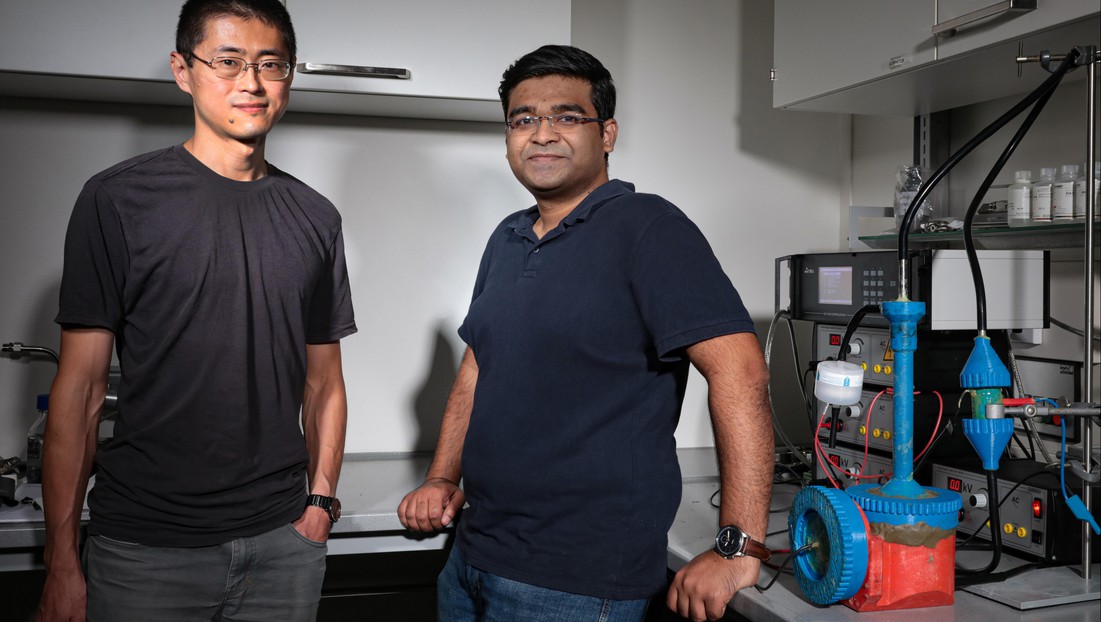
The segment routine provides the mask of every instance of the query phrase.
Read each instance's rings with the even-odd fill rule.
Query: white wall
[[[763,333],[773,313],[773,259],[784,254],[839,248],[842,237],[839,219],[848,165],[848,120],[842,116],[773,111],[768,73],[772,47],[772,6],[770,2],[611,0],[597,3],[573,3],[574,43],[593,52],[610,67],[619,88],[620,141],[611,161],[613,175],[635,183],[640,191],[660,193],[684,209],[704,230]],[[268,159],[327,195],[342,210],[359,333],[343,342],[351,412],[347,451],[405,451],[433,448],[440,415],[463,345],[454,332],[464,316],[483,243],[494,225],[507,213],[531,204],[530,196],[514,181],[505,161],[502,127],[494,124],[424,121],[289,113],[269,140]],[[73,201],[87,177],[127,157],[187,139],[191,125],[190,109],[0,98],[0,168],[5,174],[0,223],[0,339],[58,347],[55,312],[64,230]],[[0,358],[0,456],[23,455],[25,429],[33,422],[34,394],[47,391],[55,368],[50,362]],[[702,381],[693,376],[677,440],[681,446],[711,446]]]

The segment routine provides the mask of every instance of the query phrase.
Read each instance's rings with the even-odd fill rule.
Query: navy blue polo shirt
[[[470,308],[459,333],[475,354],[479,374],[461,463],[469,508],[461,517],[458,541],[469,563],[481,570],[533,585],[603,598],[628,599],[649,597],[666,587],[666,536],[679,503],[681,488],[674,436],[689,371],[685,347],[716,336],[754,330],[750,316],[701,232],[678,208],[658,196],[635,193],[633,185],[615,179],[599,187],[540,241],[531,229],[539,214],[534,207],[509,216],[494,230],[482,258]]]

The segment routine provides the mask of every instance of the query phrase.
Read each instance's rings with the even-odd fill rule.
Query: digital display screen
[[[852,292],[853,288],[853,266],[842,266],[840,267],[819,267],[818,272],[818,303],[824,305],[842,305],[851,306],[853,302]]]
[[[960,492],[962,487],[962,483],[960,479],[949,477],[947,479],[947,487],[948,489],[956,492]]]

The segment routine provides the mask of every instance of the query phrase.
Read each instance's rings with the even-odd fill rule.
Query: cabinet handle
[[[987,18],[1007,14],[1026,13],[1036,9],[1036,0],[1005,0],[975,11],[932,26],[932,35],[942,37],[954,36],[959,28]]]
[[[371,78],[402,79],[407,80],[411,78],[411,73],[408,69],[398,68],[328,64],[306,62],[297,64],[296,69],[298,73],[346,76]]]

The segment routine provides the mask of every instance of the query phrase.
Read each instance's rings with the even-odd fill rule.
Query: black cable
[[[1025,447],[1023,443],[1020,439],[1017,434],[1012,434],[1011,438],[1020,448],[1030,460],[1034,460],[1034,455]],[[1031,438],[1030,443],[1031,445]]]
[[[783,574],[785,566],[797,556],[810,549],[816,545],[812,542],[805,545],[794,551],[783,561],[770,581],[764,586],[754,585],[758,592],[763,592],[771,588],[781,574]]]
[[[978,575],[961,577],[955,578],[955,585],[956,589],[969,586],[1003,581],[1012,577],[1037,568],[1044,567],[1038,562],[1032,562],[1009,570],[998,573],[992,573],[984,576]]]
[[[868,313],[879,313],[881,307],[877,304],[869,304],[861,307],[850,319],[839,348],[837,360],[842,361],[846,361],[849,353],[849,346],[852,336],[862,320]]]
[[[985,335],[987,327],[986,291],[973,237],[973,221],[985,195],[1004,166],[1018,146],[1054,93],[1065,71],[1056,74],[1058,78],[1038,99],[979,187],[965,215],[963,233],[965,248],[970,266],[975,289],[976,301],[977,327],[980,335]]]
[[[995,570],[1000,562],[1002,544],[999,508],[1001,504],[997,503],[991,506],[989,514],[989,520],[993,554],[989,563],[981,569],[972,569],[962,568],[957,565],[956,570],[956,575],[973,576],[981,576],[988,575]],[[998,499],[997,490],[997,470],[986,470],[988,489],[991,495],[991,499]],[[980,531],[981,527],[976,532]]]
[[[908,258],[909,251],[908,238],[909,230],[920,206],[936,184],[960,161],[979,145],[1030,106],[1061,80],[1063,76],[1070,68],[1079,55],[1078,49],[1072,49],[1063,62],[1041,85],[1008,111],[985,128],[977,135],[949,157],[919,189],[903,218],[900,226],[898,248],[898,258],[900,262]]]
[[[1010,489],[997,504],[999,506],[1005,503],[1018,488],[1034,478],[1043,475],[1049,475],[1058,480],[1059,476],[1055,472],[1048,470],[1041,470],[1030,474],[1023,478],[1013,486]],[[962,542],[956,544],[957,549],[963,548],[981,532],[981,526]]]

